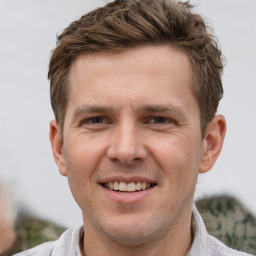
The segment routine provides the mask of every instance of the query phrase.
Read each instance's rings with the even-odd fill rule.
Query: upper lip
[[[110,176],[105,178],[104,178],[98,181],[100,182],[97,183],[101,184],[105,183],[118,181],[119,182],[124,182],[128,183],[133,182],[142,182],[153,183],[157,183],[155,179],[150,178],[142,176]]]

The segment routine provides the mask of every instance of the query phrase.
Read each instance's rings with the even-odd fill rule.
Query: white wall
[[[81,223],[80,211],[74,202],[68,188],[66,179],[59,175],[52,156],[48,136],[49,120],[53,118],[49,98],[49,84],[47,80],[47,69],[50,52],[55,47],[56,33],[61,31],[72,21],[88,11],[103,4],[104,0],[87,1],[83,0],[11,0],[0,0],[0,131],[0,176],[15,200],[15,204],[28,208],[39,215],[69,226]],[[212,171],[200,177],[196,195],[200,197],[207,195],[220,194],[228,194],[236,196],[256,215],[256,151],[255,147],[256,139],[256,84],[255,77],[256,69],[255,56],[256,34],[255,30],[256,20],[254,11],[256,7],[256,0],[235,1],[231,0],[196,0],[192,2],[199,4],[197,10],[208,18],[209,23],[213,25],[223,51],[228,60],[224,75],[224,80],[225,95],[220,107],[219,112],[225,115],[228,123],[228,129],[223,152]]]

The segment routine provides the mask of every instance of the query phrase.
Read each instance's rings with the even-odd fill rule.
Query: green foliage
[[[215,197],[199,200],[196,205],[206,225],[208,232],[214,236],[228,246],[234,249],[243,251],[252,254],[256,254],[256,220],[251,213],[242,206],[240,202],[235,199],[231,197],[225,196]]]
[[[17,237],[15,242],[12,248],[2,256],[9,256],[22,251],[26,250],[35,246],[42,243],[55,240],[65,231],[65,228],[59,226],[51,222],[45,220],[39,219],[29,214],[22,213],[18,216],[15,229],[16,229]]]

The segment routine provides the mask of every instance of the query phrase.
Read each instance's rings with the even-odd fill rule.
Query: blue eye
[[[99,124],[104,123],[106,122],[104,118],[99,116],[94,117],[88,118],[82,121],[82,124]]]
[[[98,131],[106,129],[111,125],[111,119],[110,121],[107,117],[101,116],[93,116],[82,120],[80,124],[80,127],[82,127],[86,129],[94,131]]]
[[[152,121],[154,123],[166,123],[167,122],[166,118],[162,117],[154,117]]]
[[[92,123],[96,123],[94,124],[99,123],[103,123],[104,121],[105,120],[101,117],[94,117],[89,119],[88,118],[88,122]]]

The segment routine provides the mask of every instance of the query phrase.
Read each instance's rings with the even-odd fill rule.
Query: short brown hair
[[[207,125],[212,119],[216,113],[219,102],[223,95],[223,91],[221,78],[223,67],[223,59],[215,38],[201,16],[192,12],[192,6],[187,2],[179,2],[172,0],[116,0],[103,7],[95,10],[83,16],[78,20],[73,22],[57,38],[57,46],[53,51],[50,61],[48,77],[50,81],[51,102],[56,120],[59,124],[62,132],[68,100],[68,79],[69,71],[74,61],[78,56],[104,52],[114,52],[141,46],[146,45],[164,45],[168,44],[181,50],[189,56],[192,66],[194,74],[194,84],[193,91],[198,103],[200,109],[202,134],[204,135]]]

